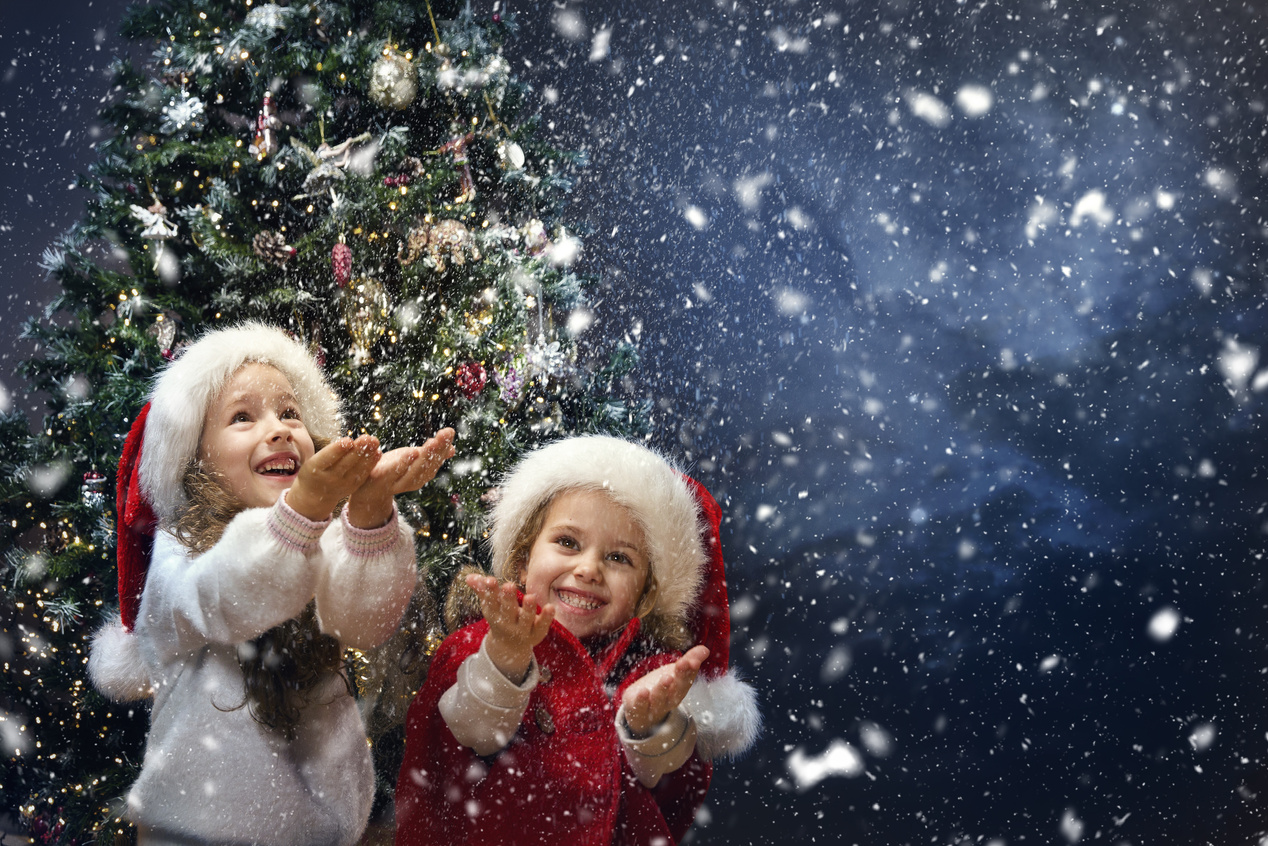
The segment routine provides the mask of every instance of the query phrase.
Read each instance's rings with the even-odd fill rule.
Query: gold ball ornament
[[[355,279],[342,293],[343,320],[353,344],[353,363],[359,366],[373,361],[370,351],[372,346],[386,331],[390,317],[391,301],[383,285],[373,278],[364,277]]]
[[[369,95],[373,101],[384,107],[400,110],[409,106],[416,98],[418,86],[417,73],[411,61],[406,57],[392,50],[386,50],[372,66],[369,88]]]

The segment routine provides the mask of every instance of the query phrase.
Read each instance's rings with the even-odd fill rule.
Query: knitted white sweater
[[[289,508],[281,497],[275,507],[251,509],[236,516],[213,549],[195,558],[167,532],[157,535],[134,635],[144,669],[153,688],[153,708],[142,773],[128,796],[128,815],[141,827],[142,841],[303,846],[354,844],[364,829],[372,804],[374,779],[369,748],[359,713],[342,677],[331,673],[313,692],[292,742],[255,721],[246,706],[237,647],[296,615],[314,598],[321,628],[349,647],[371,647],[392,635],[417,581],[411,529],[395,516],[381,530],[357,530],[341,518],[331,523],[312,523]],[[108,672],[96,667],[93,676],[99,687],[109,687]],[[93,651],[110,648],[98,640]]]

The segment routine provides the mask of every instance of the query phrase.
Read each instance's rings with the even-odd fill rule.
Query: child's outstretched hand
[[[533,648],[545,638],[555,615],[554,605],[547,604],[544,608],[538,608],[536,595],[527,594],[521,606],[515,585],[509,583],[501,584],[492,576],[469,574],[465,580],[479,598],[482,614],[490,626],[485,641],[486,652],[501,673],[516,684],[522,684],[530,669]]]
[[[632,683],[625,691],[622,698],[626,723],[635,737],[647,737],[684,699],[709,654],[708,648],[698,644],[689,650],[674,663],[660,667]]]
[[[334,440],[301,466],[295,481],[285,495],[287,504],[300,515],[317,522],[328,520],[337,504],[363,485],[380,459],[379,441],[371,435],[362,435],[355,439],[344,437]]]
[[[384,525],[391,516],[394,496],[419,489],[434,478],[443,462],[454,455],[453,443],[455,435],[453,428],[444,428],[420,446],[398,448],[383,454],[360,486],[352,491],[348,504],[348,520],[355,527],[369,529]]]

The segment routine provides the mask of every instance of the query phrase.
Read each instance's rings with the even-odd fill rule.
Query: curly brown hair
[[[280,733],[288,740],[294,739],[302,711],[315,687],[331,673],[338,673],[352,692],[344,669],[342,649],[337,639],[320,631],[314,604],[310,603],[301,614],[261,634],[238,647],[238,659],[243,675],[245,698],[242,704],[224,710],[236,710],[246,706],[256,721]],[[229,522],[246,507],[228,492],[211,472],[195,461],[186,469],[183,482],[189,505],[173,527],[175,537],[195,555],[205,553],[219,540]]]

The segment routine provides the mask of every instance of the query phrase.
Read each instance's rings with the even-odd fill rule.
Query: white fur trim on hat
[[[681,705],[695,720],[698,731],[696,748],[704,760],[712,760],[722,757],[733,758],[747,751],[753,744],[761,730],[761,718],[755,690],[747,683],[739,679],[732,670],[711,680],[698,676]]]
[[[124,630],[120,616],[116,613],[92,637],[87,671],[91,682],[103,695],[112,700],[122,702],[142,700],[151,697],[153,690],[152,681],[140,655],[137,635]]]
[[[515,562],[509,560],[517,538],[537,508],[561,492],[574,489],[606,491],[616,503],[628,509],[643,529],[651,568],[658,585],[655,612],[682,623],[701,590],[706,561],[697,502],[680,473],[666,459],[644,446],[610,436],[588,435],[564,439],[538,449],[524,457],[502,484],[499,498],[492,511],[491,549],[493,573],[502,580],[516,581]]]
[[[141,485],[155,512],[162,527],[169,527],[186,504],[183,481],[187,465],[197,457],[206,411],[227,382],[246,363],[255,362],[273,365],[287,377],[299,405],[300,416],[311,436],[331,440],[338,436],[341,425],[339,402],[314,358],[303,345],[278,328],[250,321],[234,327],[210,331],[190,346],[158,375],[151,394],[139,472]]]

